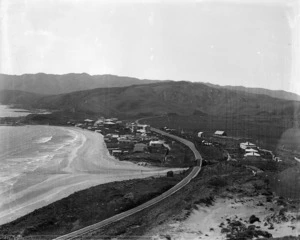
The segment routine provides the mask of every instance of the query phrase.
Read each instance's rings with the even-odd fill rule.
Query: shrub
[[[223,187],[228,185],[227,181],[226,180],[221,178],[222,177],[212,177],[214,178],[210,179],[209,184],[210,185],[214,187]]]

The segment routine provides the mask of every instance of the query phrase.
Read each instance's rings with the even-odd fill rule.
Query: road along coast
[[[98,223],[92,225],[84,228],[56,238],[54,239],[58,240],[75,239],[80,237],[84,237],[88,235],[94,234],[96,232],[100,229],[104,227],[140,212],[145,209],[149,208],[154,205],[171,196],[177,192],[189,183],[193,178],[197,176],[201,169],[202,162],[202,158],[200,154],[193,143],[187,140],[171,134],[165,132],[155,128],[151,128],[151,131],[158,133],[171,138],[184,144],[190,148],[193,152],[195,156],[195,159],[198,164],[194,167],[187,177],[186,177],[181,181],[173,187],[159,196],[137,207],[132,209],[116,215]]]

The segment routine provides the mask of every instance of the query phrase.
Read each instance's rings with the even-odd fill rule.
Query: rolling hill
[[[229,116],[242,115],[247,116],[270,115],[287,115],[294,116],[295,110],[297,115],[300,102],[280,99],[261,94],[246,93],[242,91],[223,88],[210,87],[205,84],[186,82],[160,82],[152,84],[138,85],[125,87],[105,88],[100,88],[57,95],[48,96],[26,95],[19,92],[14,93],[14,103],[24,103],[27,107],[51,109],[66,111],[91,113],[95,114],[131,116],[153,115],[157,115],[169,113],[175,113],[180,115],[207,114],[212,115]],[[29,99],[23,101],[24,95]]]
[[[279,99],[295,101],[300,101],[300,96],[294,93],[281,90],[273,90],[261,88],[250,88],[242,86],[228,86],[230,85],[222,86],[209,83],[204,83],[208,86],[218,88],[224,88],[229,89],[235,91],[239,91],[247,93],[256,94],[260,94],[267,95],[274,98],[279,98]]]
[[[34,93],[44,95],[55,95],[80,91],[91,90],[97,88],[104,88],[125,87],[135,85],[141,85],[155,83],[161,83],[166,82],[170,83],[173,81],[141,80],[137,78],[117,76],[115,75],[91,75],[84,73],[79,74],[73,73],[61,75],[40,73],[36,74],[10,75],[0,74],[0,90],[15,90]],[[208,83],[194,83],[195,85],[200,84],[200,86],[206,85],[211,88],[224,89],[240,92],[264,95],[285,100],[300,101],[300,96],[294,93],[278,90],[272,90],[260,88],[248,88],[241,86],[224,86]]]
[[[36,74],[26,74],[18,76],[16,75],[10,75],[0,74],[0,90],[16,90],[46,95],[52,95],[66,93],[91,89],[98,88],[122,87],[127,86],[138,84],[145,84],[157,82],[153,80],[142,80],[135,78],[115,76],[116,75],[96,75],[92,76],[86,73],[78,74],[73,73],[61,75],[38,73]]]
[[[28,106],[26,105],[31,105],[40,99],[41,99],[42,95],[37,94],[29,92],[27,92],[16,90],[0,90],[0,103],[6,105],[12,105],[14,104]]]

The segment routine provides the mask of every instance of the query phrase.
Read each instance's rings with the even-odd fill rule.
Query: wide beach
[[[158,175],[164,175],[169,169],[141,167],[129,162],[121,162],[110,156],[103,140],[103,136],[97,133],[76,128],[57,127],[49,126],[24,126],[20,127],[9,127],[19,132],[26,128],[33,128],[29,131],[47,131],[60,132],[67,131],[72,138],[55,150],[52,151],[56,154],[41,159],[31,168],[27,166],[21,171],[17,172],[11,172],[11,177],[6,187],[1,189],[0,198],[0,224],[7,223],[36,209],[47,205],[53,202],[63,198],[77,191],[97,185],[109,182],[127,180],[125,179],[142,178]],[[46,139],[45,137],[35,143],[44,144],[51,141],[51,138]],[[18,162],[20,166],[23,163]]]

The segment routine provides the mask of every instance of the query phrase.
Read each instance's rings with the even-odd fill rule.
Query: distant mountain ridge
[[[140,79],[132,77],[120,76],[105,74],[107,75],[90,75],[86,73],[72,73],[60,75],[54,74],[36,73],[38,74],[8,75],[0,73],[0,90],[16,90],[38,94],[47,95],[55,95],[80,91],[89,90],[97,88],[127,87],[127,86],[167,82],[175,82],[170,80],[156,80]],[[203,83],[199,82],[199,84],[204,84],[210,87],[222,89],[229,89],[235,91],[239,91],[247,93],[268,95],[268,96],[285,100],[300,101],[300,96],[294,93],[278,90],[272,90],[260,88],[248,88],[241,86],[224,86],[208,83]]]
[[[111,75],[91,75],[84,73],[79,74],[75,73],[66,74],[60,75],[52,74],[39,73],[35,74],[11,75],[0,74],[0,90],[16,90],[46,95],[54,95],[73,92],[98,88],[124,87],[126,86],[145,84],[157,82],[156,80],[141,80],[136,78],[126,77]]]

